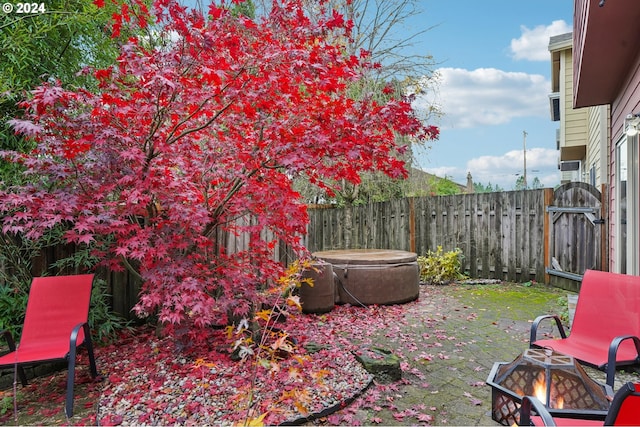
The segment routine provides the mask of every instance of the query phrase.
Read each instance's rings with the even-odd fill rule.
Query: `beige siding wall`
[[[588,137],[586,158],[584,166],[585,175],[583,181],[594,184],[598,188],[607,183],[608,151],[609,119],[609,110],[608,106],[587,107],[588,127]],[[591,182],[591,172],[595,173],[595,182]]]
[[[566,143],[566,119],[567,113],[571,110],[573,87],[572,82],[568,82],[566,79],[567,72],[572,73],[573,64],[567,60],[567,51],[563,52],[560,52],[560,72],[561,76],[559,77],[560,109],[560,133],[559,131],[560,139],[559,144],[562,148]],[[568,52],[570,56],[572,51],[570,48]],[[569,71],[567,71],[567,67],[569,67]]]
[[[564,100],[563,105],[565,113],[564,119],[561,123],[561,145],[568,147],[585,145],[587,140],[587,119],[588,109],[584,108],[577,109],[573,109],[573,74],[572,51],[570,48],[562,52],[561,59],[562,64],[560,69],[564,76],[561,80],[561,91],[564,95]]]

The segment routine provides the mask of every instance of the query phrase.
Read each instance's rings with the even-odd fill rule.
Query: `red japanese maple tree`
[[[222,5],[211,4],[207,16],[183,7],[173,0],[157,0],[150,12],[140,3],[124,4],[121,14],[115,14],[114,33],[125,24],[146,27],[151,36],[132,38],[122,48],[117,63],[107,69],[91,70],[100,88],[95,93],[50,82],[36,89],[25,103],[25,119],[11,121],[16,131],[38,143],[31,153],[3,152],[5,160],[20,162],[32,179],[30,184],[7,189],[0,194],[3,231],[38,239],[48,228],[63,226],[66,241],[89,246],[105,265],[116,270],[135,269],[143,282],[137,314],[157,313],[162,321],[200,326],[226,321],[227,313],[245,314],[259,298],[258,292],[280,275],[284,269],[272,256],[278,239],[304,255],[301,239],[308,220],[306,208],[292,188],[292,178],[302,174],[317,185],[346,180],[358,183],[360,171],[380,170],[396,178],[407,173],[397,155],[407,148],[397,143],[399,135],[417,139],[436,138],[438,129],[420,124],[407,100],[394,100],[381,104],[368,97],[354,101],[347,90],[368,66],[365,51],[360,57],[346,56],[339,37],[349,37],[350,24],[336,14],[318,23],[305,16],[299,0],[278,0],[268,16],[256,20],[232,12]],[[223,236],[243,236],[248,243],[242,250],[228,251]]]

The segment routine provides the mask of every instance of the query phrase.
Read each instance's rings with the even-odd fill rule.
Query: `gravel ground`
[[[315,378],[306,377],[296,366],[300,363],[295,359],[280,362],[277,369],[289,371],[285,381],[277,380],[275,376],[263,373],[265,380],[257,379],[255,383],[246,382],[247,371],[253,367],[238,362],[220,363],[194,362],[183,358],[176,361],[160,360],[154,363],[154,370],[147,367],[132,367],[127,359],[115,360],[110,366],[111,375],[103,390],[97,417],[101,425],[213,425],[228,426],[261,421],[270,425],[288,423],[300,424],[309,418],[333,411],[350,401],[369,385],[372,378],[350,354],[336,355],[331,356],[331,367]],[[321,351],[310,356],[303,364],[327,366],[326,352]],[[268,417],[260,418],[265,413]]]

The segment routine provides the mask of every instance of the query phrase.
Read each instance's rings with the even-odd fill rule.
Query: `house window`
[[[591,167],[589,173],[589,182],[591,185],[595,187],[596,185],[596,167],[594,162]]]
[[[623,136],[622,140],[617,144],[616,151],[616,263],[615,270],[620,273],[631,274],[635,275],[639,274],[638,261],[638,217],[640,213],[638,201],[638,142],[637,137],[629,137]]]

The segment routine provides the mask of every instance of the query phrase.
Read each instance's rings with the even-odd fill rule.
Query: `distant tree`
[[[539,189],[544,188],[544,186],[541,182],[538,177],[534,177],[534,178],[530,187],[532,189]]]
[[[252,0],[243,0],[241,1],[237,1],[227,2],[227,6],[233,15],[243,15],[254,20],[256,17],[256,1]],[[191,7],[206,16],[209,5],[213,0],[177,0],[182,6]],[[257,2],[264,4],[263,0],[257,0]]]
[[[434,177],[431,178],[429,184],[429,190],[432,195],[453,195],[463,193],[459,185],[452,181],[449,177],[445,176],[444,178]]]
[[[520,175],[516,180],[514,188],[514,190],[526,190],[527,188],[525,185],[524,176],[522,175]]]
[[[351,28],[351,34],[347,37],[339,33],[334,34],[335,39],[345,47],[347,54],[357,54],[361,51],[369,52],[371,62],[382,65],[367,72],[367,79],[362,83],[368,85],[373,81],[382,88],[392,80],[398,80],[403,84],[409,83],[405,78],[433,77],[435,61],[431,55],[419,53],[414,49],[417,38],[431,29],[429,26],[407,29],[407,20],[419,14],[422,2],[418,0],[303,0],[303,5],[310,19],[318,21],[330,19],[335,14],[343,17]],[[272,0],[251,0],[256,6],[257,13],[268,14],[273,6]]]
[[[485,193],[492,192],[492,185],[493,184],[489,183],[486,185],[478,182],[474,182],[473,184],[474,192],[477,193]]]
[[[501,192],[505,190],[500,187],[500,186],[496,184],[495,187],[489,182],[489,183],[485,185],[481,183],[474,183],[474,191],[477,193],[482,193]]]
[[[534,189],[539,189],[544,188],[544,186],[540,181],[538,177],[534,177],[531,183],[526,183],[528,184],[525,189],[524,179],[524,175],[523,177],[522,175],[517,178],[514,188],[515,190]]]

